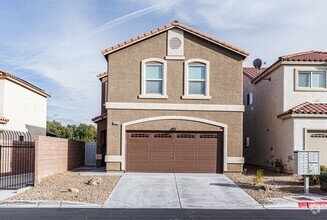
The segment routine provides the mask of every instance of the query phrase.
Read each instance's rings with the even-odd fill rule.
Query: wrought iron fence
[[[34,184],[34,178],[35,156],[35,143],[31,136],[29,132],[22,132],[14,131],[0,130],[0,189],[17,189],[25,187]]]

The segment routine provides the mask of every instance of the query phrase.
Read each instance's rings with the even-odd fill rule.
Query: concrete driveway
[[[191,208],[214,209],[247,208],[257,208],[261,207],[257,202],[223,174],[177,174],[171,173],[167,174],[147,173],[126,173],[121,178],[119,182],[107,200],[105,206],[113,208]]]

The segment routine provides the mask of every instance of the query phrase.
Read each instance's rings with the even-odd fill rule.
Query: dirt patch
[[[270,204],[269,198],[281,198],[285,196],[299,196],[303,195],[304,187],[303,176],[294,175],[283,173],[276,173],[272,170],[264,169],[264,177],[259,184],[255,185],[253,184],[253,180],[256,175],[256,170],[261,168],[255,167],[247,167],[248,171],[247,174],[234,174],[230,173],[225,175],[233,181],[241,188],[252,197],[261,204]],[[310,186],[310,193],[314,193],[323,195],[327,195],[327,193],[320,190],[319,184],[314,186]]]
[[[23,193],[10,198],[10,200],[40,200],[63,201],[70,201],[90,203],[100,204],[104,204],[115,186],[120,178],[119,176],[103,176],[99,177],[89,176],[82,176],[75,172],[66,172],[44,178],[40,184]],[[94,178],[101,178],[101,183],[98,185],[89,185],[88,182]]]

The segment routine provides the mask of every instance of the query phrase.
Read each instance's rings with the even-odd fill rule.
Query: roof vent
[[[178,37],[174,37],[170,39],[169,44],[170,48],[172,49],[176,49],[180,48],[182,43],[180,39]]]

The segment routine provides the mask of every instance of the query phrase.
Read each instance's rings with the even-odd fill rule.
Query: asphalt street
[[[327,210],[316,211],[306,210],[204,210],[182,209],[105,209],[103,208],[99,209],[51,208],[2,208],[0,211],[0,219],[9,220],[39,220],[43,219],[50,220],[58,219],[63,220],[74,220],[111,219],[152,219],[150,220],[159,219],[179,220],[186,219],[237,219],[248,220],[259,219],[288,219],[286,220],[295,219],[299,220],[310,219],[327,219]]]

